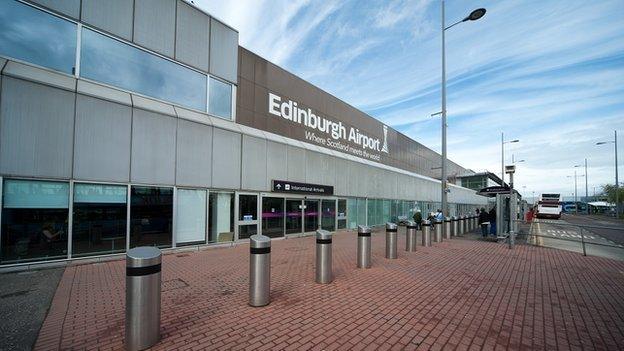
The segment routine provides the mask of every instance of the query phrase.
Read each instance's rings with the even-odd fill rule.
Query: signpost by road
[[[509,217],[509,249],[513,249],[514,245],[514,230],[513,223],[515,212],[515,203],[513,195],[514,194],[513,185],[513,175],[515,172],[515,165],[511,165],[509,166],[505,166],[505,173],[509,174],[510,180],[509,185],[509,212],[510,210]]]

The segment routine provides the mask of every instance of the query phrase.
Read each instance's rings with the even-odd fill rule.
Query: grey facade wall
[[[439,201],[439,181],[393,169],[343,157],[338,153],[329,153],[315,146],[244,127],[231,122],[196,113],[192,115],[177,107],[166,109],[160,103],[122,97],[124,92],[116,93],[110,88],[74,83],[78,89],[65,89],[51,86],[44,70],[23,68],[11,71],[24,73],[23,77],[2,75],[0,95],[0,177],[50,178],[80,181],[93,181],[197,187],[263,192],[271,192],[271,182],[276,179],[323,184],[334,186],[336,196],[380,198],[429,201]],[[450,195],[450,202],[478,204],[485,200],[468,189],[454,186]],[[141,108],[132,105],[132,101],[141,101]]]

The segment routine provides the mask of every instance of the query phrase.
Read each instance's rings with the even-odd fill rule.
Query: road
[[[552,220],[536,219],[531,227],[527,241],[532,244],[583,253],[583,240],[585,243],[585,248],[588,255],[624,260],[624,224],[613,221],[611,222],[606,222],[591,218],[581,216],[565,215],[559,220]]]

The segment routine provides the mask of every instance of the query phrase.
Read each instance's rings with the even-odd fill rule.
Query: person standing
[[[483,207],[480,212],[477,208],[478,216],[478,222],[481,227],[481,231],[482,235],[484,238],[488,236],[488,225],[490,224],[489,219],[489,215],[485,210]]]
[[[420,209],[417,209],[413,216],[413,220],[415,221],[418,231],[419,230],[421,229],[422,219],[422,215]]]
[[[490,211],[489,213],[490,229],[490,234],[494,236],[496,236],[497,235],[496,230],[497,232],[496,224],[497,226],[496,215],[496,210],[494,206]]]

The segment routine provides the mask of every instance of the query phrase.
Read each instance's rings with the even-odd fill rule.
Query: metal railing
[[[587,247],[601,247],[614,249],[619,253],[612,255],[608,252],[599,252],[602,250],[593,250],[592,255],[614,258],[624,259],[624,227],[576,224],[569,223],[558,220],[554,220],[534,219],[531,223],[523,220],[513,220],[514,224],[519,227],[523,227],[517,233],[517,237],[521,237],[526,234],[526,242],[530,244],[566,249],[570,248],[552,243],[545,243],[543,239],[554,240],[571,243],[578,243],[584,256],[587,256]]]

